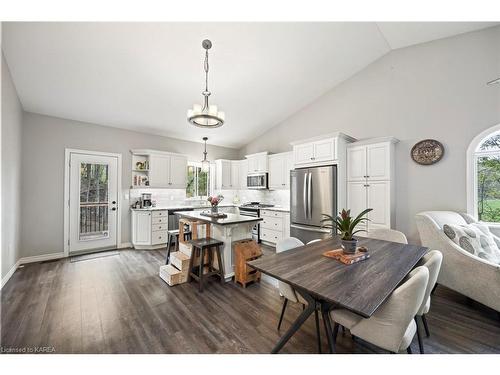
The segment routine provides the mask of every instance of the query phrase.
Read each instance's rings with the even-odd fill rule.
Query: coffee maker
[[[152,202],[151,197],[153,196],[149,193],[145,193],[141,194],[141,207],[143,208],[147,208],[152,206]]]

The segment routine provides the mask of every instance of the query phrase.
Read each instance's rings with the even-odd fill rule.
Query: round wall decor
[[[423,165],[431,165],[436,163],[443,157],[444,153],[444,147],[439,141],[431,139],[426,139],[417,143],[412,147],[411,152],[411,158],[417,163]]]

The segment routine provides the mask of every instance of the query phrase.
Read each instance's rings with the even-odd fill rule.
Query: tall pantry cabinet
[[[395,222],[395,157],[394,152],[397,139],[391,137],[352,142],[347,147],[347,208],[351,209],[351,214],[356,215],[368,207],[373,209],[367,216],[371,220],[364,224],[364,229],[369,231],[374,229],[394,227]]]

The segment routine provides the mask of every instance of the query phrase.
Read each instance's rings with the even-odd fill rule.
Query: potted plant
[[[211,205],[211,209],[212,213],[217,213],[218,211],[218,206],[220,203],[224,198],[221,194],[216,195],[218,196],[209,196],[207,199],[208,203],[209,201]]]
[[[362,222],[369,220],[365,215],[374,209],[368,208],[361,212],[357,217],[353,219],[350,214],[350,210],[343,209],[336,218],[329,215],[323,214],[325,218],[321,220],[324,224],[323,227],[332,229],[332,233],[340,232],[343,253],[352,254],[356,252],[358,240],[353,236],[357,233],[365,230],[361,229],[355,230],[356,226]]]

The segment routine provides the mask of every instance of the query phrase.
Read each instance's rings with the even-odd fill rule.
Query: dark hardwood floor
[[[269,353],[280,335],[276,328],[282,303],[277,290],[271,283],[250,284],[245,290],[231,282],[222,285],[215,279],[209,283],[201,295],[194,285],[186,284],[170,287],[159,278],[158,271],[165,258],[165,251],[121,250],[118,255],[72,262],[68,259],[28,265],[16,271],[1,293],[1,339],[2,352],[14,348],[28,348],[53,347],[56,353]],[[432,337],[424,339],[426,353],[500,353],[500,323],[495,312],[475,303],[468,303],[466,298],[441,286],[433,296],[431,312],[427,315]],[[283,353],[317,353],[313,316],[283,349]],[[355,341],[346,333],[338,336],[337,349],[338,353],[378,353],[383,351],[359,340]],[[282,328],[282,334],[299,313],[301,307],[290,304]],[[412,345],[414,353],[419,351],[416,337]],[[326,352],[326,338],[322,331],[324,348]]]

